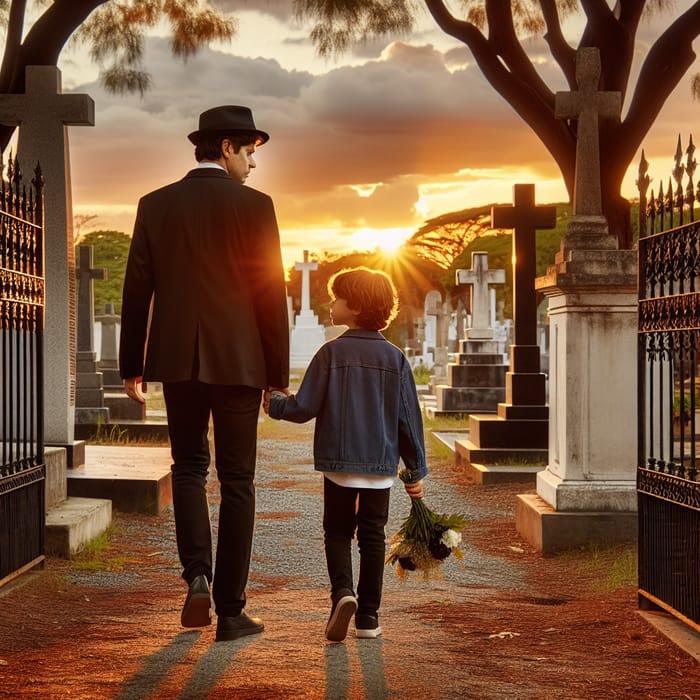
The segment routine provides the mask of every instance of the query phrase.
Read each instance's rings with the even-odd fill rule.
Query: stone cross
[[[94,125],[94,102],[88,95],[78,94],[62,95],[61,72],[54,66],[28,66],[26,70],[26,93],[0,95],[0,123],[19,127],[17,159],[25,171],[31,172],[39,161],[45,181],[44,197],[46,305],[45,340],[45,376],[49,379],[45,388],[45,440],[47,444],[72,444],[74,437],[75,381],[76,374],[75,261],[72,222],[72,204],[67,125]]]
[[[310,272],[318,269],[318,263],[314,262],[309,262],[308,258],[309,254],[308,250],[303,250],[303,262],[295,262],[295,270],[302,271],[302,282],[301,305],[300,313],[309,312],[311,311],[310,299]]]
[[[93,268],[93,245],[79,245],[79,265],[77,270],[78,288],[77,319],[77,349],[79,353],[89,353],[93,361],[95,357],[94,330],[94,299],[93,280],[97,279],[102,280],[107,280],[107,270],[103,268]]]
[[[476,339],[489,340],[493,338],[493,328],[490,322],[490,285],[506,283],[505,270],[488,268],[488,252],[472,252],[472,270],[460,269],[456,271],[456,283],[460,285],[467,284],[471,286],[471,325],[466,334],[467,339]]]
[[[540,229],[550,229],[556,226],[556,206],[535,206],[534,184],[515,184],[514,189],[514,206],[496,206],[491,209],[491,224],[493,228],[514,229],[512,246],[514,266],[513,289],[514,344],[524,346],[537,346],[537,338],[536,295],[535,291],[536,259],[535,230]]]
[[[575,216],[602,218],[599,134],[599,117],[619,117],[621,109],[621,92],[598,91],[601,72],[601,64],[599,50],[594,47],[586,47],[578,50],[576,58],[576,77],[579,90],[570,92],[557,92],[555,98],[555,115],[561,118],[577,120],[576,153],[576,162],[573,205]]]

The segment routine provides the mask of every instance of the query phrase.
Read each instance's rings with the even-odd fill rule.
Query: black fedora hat
[[[202,136],[210,135],[224,135],[239,132],[251,133],[257,137],[256,144],[261,145],[269,140],[269,134],[256,128],[251,110],[247,107],[230,105],[212,108],[202,113],[199,118],[199,129],[187,135],[189,140],[196,145]]]

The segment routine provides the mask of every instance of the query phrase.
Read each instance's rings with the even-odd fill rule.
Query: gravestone
[[[535,206],[534,184],[516,184],[514,188],[514,206],[492,207],[492,228],[513,229],[513,344],[510,348],[510,367],[506,375],[505,401],[497,405],[497,415],[473,414],[469,416],[469,440],[455,442],[457,463],[470,470],[475,481],[482,483],[501,481],[533,481],[538,468],[529,465],[546,460],[548,441],[548,410],[546,400],[546,377],[540,370],[540,349],[537,340],[537,307],[535,287],[536,255],[535,230],[553,228],[556,223],[556,206]]]
[[[430,333],[426,330],[426,340],[424,344],[424,355],[431,352],[432,356],[431,378],[430,382],[431,386],[444,382],[447,377],[448,351],[448,327],[449,317],[440,292],[436,290],[431,290],[426,295],[424,303],[424,312],[426,323],[426,329],[430,326]]]
[[[94,318],[101,329],[101,335],[100,358],[98,362],[98,370],[103,374],[104,398],[104,404],[109,410],[109,418],[111,424],[126,420],[131,421],[146,421],[146,405],[132,400],[126,395],[119,370],[118,355],[121,318],[114,311],[114,303],[107,303],[104,308],[104,313]]]
[[[467,330],[466,339],[471,340],[491,340],[493,336],[493,329],[492,316],[496,313],[491,303],[492,284],[505,284],[505,270],[494,270],[488,268],[488,252],[472,252],[472,268],[468,270],[456,270],[456,284],[461,285],[470,285],[471,327]]]
[[[448,363],[446,383],[435,384],[435,407],[425,407],[428,416],[459,416],[476,412],[495,412],[497,406],[505,397],[505,379],[507,367],[504,363],[493,334],[490,288],[493,284],[505,284],[505,271],[488,269],[488,253],[479,251],[472,253],[472,268],[468,270],[456,270],[456,285],[470,284],[471,322],[459,344],[459,351],[455,357],[456,362]]]
[[[560,115],[578,119],[578,130],[574,214],[553,265],[536,282],[536,288],[548,298],[550,357],[549,390],[550,416],[548,466],[537,474],[537,492],[516,497],[516,527],[523,537],[541,551],[550,552],[567,547],[606,543],[635,538],[637,522],[636,506],[637,396],[636,386],[637,342],[636,251],[618,250],[616,238],[610,235],[601,209],[600,170],[597,115],[619,119],[619,96],[597,92],[600,74],[600,58],[596,48],[585,48],[577,53],[576,73],[580,90],[572,96],[557,95]]]
[[[113,303],[106,303],[103,313],[95,317],[95,322],[100,326],[100,338],[98,368],[102,372],[105,389],[123,389],[123,383],[120,376],[118,361],[120,325],[120,315],[115,313],[115,307]]]
[[[0,123],[19,127],[17,160],[26,168],[32,169],[40,161],[45,182],[45,266],[46,288],[45,348],[51,348],[45,355],[45,440],[47,445],[57,445],[67,448],[69,463],[75,467],[84,462],[84,443],[74,441],[76,360],[75,292],[76,281],[73,236],[71,185],[67,125],[94,125],[94,102],[88,95],[76,94],[62,95],[60,70],[53,66],[28,66],[26,70],[26,94],[5,94],[0,97]]]
[[[308,261],[308,250],[304,250],[302,262],[295,263],[295,269],[301,271],[302,275],[301,308],[295,319],[294,326],[291,333],[290,348],[290,366],[297,369],[306,368],[316,352],[325,341],[324,327],[318,323],[318,318],[311,308],[310,301],[310,273],[318,268],[318,263]]]
[[[103,372],[98,371],[94,341],[94,301],[93,280],[107,280],[107,269],[93,267],[93,246],[81,245],[79,249],[79,265],[77,270],[78,288],[77,321],[76,398],[76,423],[83,424],[109,423],[109,409],[104,406]]]

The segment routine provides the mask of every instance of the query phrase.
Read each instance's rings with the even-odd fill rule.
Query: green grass
[[[121,555],[115,556],[110,555],[110,539],[117,530],[117,526],[112,522],[105,531],[92,540],[85,544],[84,548],[75,556],[73,564],[75,569],[82,571],[120,571],[124,569],[130,558]]]
[[[424,365],[420,365],[413,368],[413,373],[414,379],[416,384],[428,384],[432,376],[432,372]]]
[[[142,446],[166,446],[170,443],[167,438],[163,438],[155,434],[147,435],[130,435],[127,427],[123,428],[118,424],[106,424],[98,420],[95,433],[88,438],[87,442],[92,445],[127,446],[125,445]]]
[[[424,416],[423,421],[425,431],[442,432],[450,432],[468,429],[469,423],[467,418],[460,418],[448,416],[438,416],[431,418]]]
[[[564,553],[560,556],[567,557],[574,557],[580,560],[579,566],[582,574],[594,578],[594,590],[607,591],[613,591],[632,586],[636,586],[638,580],[637,559],[637,546],[635,542],[611,545],[591,545]]]

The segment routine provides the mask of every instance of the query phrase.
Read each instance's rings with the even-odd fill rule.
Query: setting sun
[[[353,248],[358,251],[379,249],[387,256],[395,255],[404,242],[411,236],[414,231],[409,228],[394,228],[392,229],[361,229],[352,234],[351,239]]]

